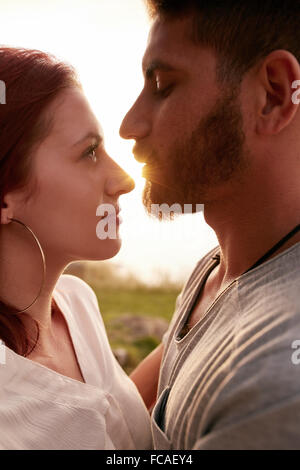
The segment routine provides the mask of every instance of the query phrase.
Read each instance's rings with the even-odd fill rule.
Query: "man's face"
[[[151,30],[147,49],[144,56],[143,65],[145,84],[140,96],[125,117],[120,129],[120,135],[124,138],[137,140],[133,150],[136,160],[146,163],[143,174],[146,179],[143,201],[150,213],[152,204],[202,204],[216,199],[224,187],[235,176],[240,174],[245,162],[244,153],[244,136],[242,128],[243,120],[237,100],[237,89],[222,88],[216,79],[216,58],[213,52],[193,43],[188,37],[187,28],[191,27],[190,18],[168,21],[155,20]]]

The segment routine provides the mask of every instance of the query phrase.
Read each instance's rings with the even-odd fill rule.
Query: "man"
[[[267,0],[263,2],[255,0],[241,2],[148,0],[153,22],[143,62],[145,85],[137,100],[124,119],[120,131],[122,137],[136,140],[134,151],[136,159],[146,163],[144,175],[147,179],[143,202],[150,212],[152,204],[204,204],[205,221],[214,229],[220,245],[199,262],[178,299],[175,314],[161,346],[133,376],[145,399],[150,405],[155,382],[149,371],[156,368],[163,350],[157,401],[152,416],[155,449],[300,449],[300,298],[300,114],[297,87],[300,76],[300,2]]]

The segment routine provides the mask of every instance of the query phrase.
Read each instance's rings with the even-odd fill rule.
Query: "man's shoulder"
[[[282,310],[287,308],[299,311],[300,263],[300,242],[246,274],[241,276],[238,280],[239,290],[239,304],[243,310],[246,305],[260,304],[264,312],[271,307],[274,312],[278,308],[282,314]]]
[[[205,273],[213,263],[213,258],[219,254],[220,250],[219,246],[218,246],[211,250],[203,257],[198,261],[194,269],[185,283],[181,291],[176,300],[175,309],[174,314],[170,323],[168,330],[164,336],[163,341],[165,343],[167,342],[167,338],[172,336],[168,335],[172,329],[180,319],[186,308],[189,303],[190,299],[195,295],[199,287],[201,280]]]
[[[207,270],[212,263],[213,259],[219,255],[220,251],[220,247],[218,246],[211,250],[204,256],[198,261],[194,269],[188,278],[182,290],[181,294],[186,293],[191,290],[196,289],[203,275]]]
[[[289,248],[255,268],[243,275],[242,274],[242,279],[246,279],[249,277],[255,276],[259,279],[262,278],[269,279],[272,275],[273,278],[284,277],[300,277],[300,272],[299,268],[300,260],[300,241]]]

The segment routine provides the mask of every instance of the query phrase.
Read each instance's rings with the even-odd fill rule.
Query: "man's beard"
[[[238,176],[246,166],[246,161],[244,147],[245,136],[243,130],[243,121],[240,107],[237,101],[237,88],[235,90],[218,100],[211,112],[200,121],[197,126],[185,140],[180,142],[175,142],[171,151],[163,156],[163,161],[159,161],[154,154],[150,157],[149,165],[145,166],[144,175],[147,179],[143,195],[143,203],[149,213],[153,214],[152,204],[179,204],[184,212],[184,204],[192,204],[194,212],[196,204],[206,203],[208,195],[213,188],[230,180],[234,175]]]

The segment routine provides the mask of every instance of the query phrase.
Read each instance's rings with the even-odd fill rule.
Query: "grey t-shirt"
[[[219,249],[213,250],[199,262],[178,299],[174,316],[164,340],[165,348],[159,383],[158,400],[152,414],[152,428],[155,449],[300,449],[300,242],[251,271],[239,277],[218,297],[198,323],[182,338],[179,334],[207,275],[218,261],[212,259]]]

